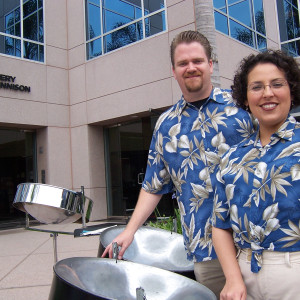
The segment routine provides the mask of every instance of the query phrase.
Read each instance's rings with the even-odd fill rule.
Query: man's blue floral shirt
[[[293,116],[289,116],[287,120],[271,138],[271,142],[263,148],[260,142],[258,133],[253,134],[251,138],[230,149],[221,160],[220,168],[213,180],[216,184],[213,215],[212,220],[213,226],[224,229],[233,228],[234,241],[239,248],[252,248],[251,270],[256,273],[260,270],[262,262],[262,254],[263,250],[276,251],[300,251],[300,129],[300,125]]]
[[[213,206],[213,191],[211,183],[211,175],[219,164],[220,158],[230,147],[249,137],[252,132],[252,125],[251,118],[247,112],[236,107],[229,90],[222,90],[218,88],[214,88],[209,98],[200,109],[182,99],[160,116],[155,127],[149,152],[146,173],[142,188],[149,193],[164,194],[175,191],[181,216],[182,229],[188,258],[196,262],[215,259],[216,255],[212,245],[211,236],[211,225],[209,221]]]

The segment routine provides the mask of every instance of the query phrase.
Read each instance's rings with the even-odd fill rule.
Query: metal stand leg
[[[26,223],[25,227],[26,229],[30,227],[30,222],[28,213],[26,211],[26,217],[25,221]]]
[[[81,186],[81,191],[82,203],[83,207],[82,212],[82,228],[86,228],[86,218],[85,220],[86,216],[85,199],[84,190],[84,186]]]
[[[58,234],[56,233],[51,233],[50,236],[53,237],[53,241],[54,255],[54,262],[55,264],[58,260],[57,253],[57,238]]]

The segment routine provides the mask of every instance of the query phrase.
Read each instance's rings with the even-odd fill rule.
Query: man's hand
[[[125,252],[132,242],[134,238],[134,234],[130,233],[129,233],[126,229],[121,233],[107,246],[105,250],[101,256],[102,258],[106,256],[108,254],[110,259],[111,258],[113,257],[113,249],[112,244],[115,242],[117,242],[118,246],[122,248],[119,251],[118,259],[122,259]]]
[[[134,234],[138,229],[147,219],[153,211],[161,199],[162,195],[153,194],[149,193],[142,189],[141,189],[139,197],[135,209],[131,218],[124,231],[117,236],[107,247],[103,253],[101,257],[105,257],[108,253],[110,258],[114,257],[113,256],[112,243],[117,242],[118,246],[122,248],[119,251],[118,259],[122,259],[125,252],[132,242],[134,238]]]

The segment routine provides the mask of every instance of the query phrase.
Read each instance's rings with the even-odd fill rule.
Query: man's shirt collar
[[[216,102],[220,104],[224,104],[225,105],[233,101],[230,90],[228,90],[217,88],[213,88],[210,94],[210,95],[204,105],[210,101],[211,100]],[[181,115],[186,107],[189,103],[184,99],[183,94],[180,100],[177,105],[178,113],[178,115]]]

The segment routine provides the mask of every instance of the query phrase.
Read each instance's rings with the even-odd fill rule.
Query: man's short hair
[[[174,60],[174,53],[177,46],[182,43],[186,43],[188,44],[193,42],[197,42],[201,44],[203,47],[205,51],[206,55],[209,61],[211,58],[212,52],[212,48],[208,40],[204,35],[197,31],[189,30],[188,31],[184,31],[175,36],[175,37],[172,42],[170,48],[170,53],[171,61],[173,68],[175,63]]]

